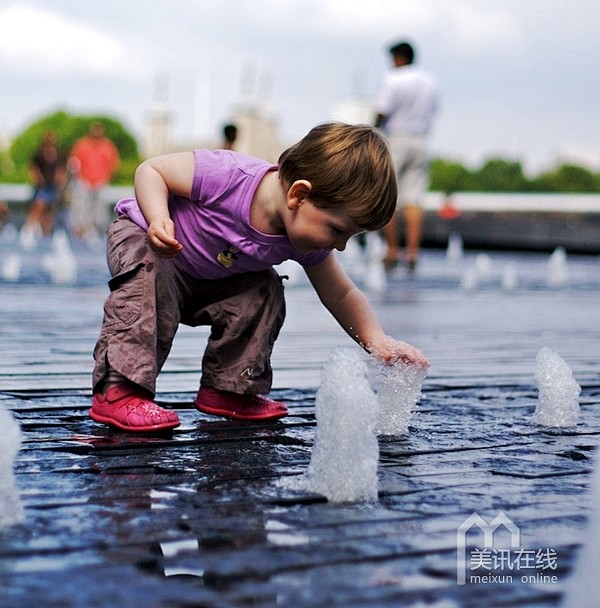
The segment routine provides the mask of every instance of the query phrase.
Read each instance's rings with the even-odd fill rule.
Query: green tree
[[[473,173],[474,189],[481,191],[508,192],[514,192],[525,191],[529,189],[529,182],[525,176],[520,162],[497,158],[487,160],[479,170]]]
[[[563,164],[548,172],[540,174],[533,181],[535,189],[540,191],[559,192],[596,192],[600,190],[600,181],[599,176],[584,168],[579,166],[568,164]]]
[[[465,166],[458,162],[441,159],[435,159],[431,162],[430,173],[430,188],[433,190],[447,192],[463,191],[471,189],[471,182],[472,180],[471,173]]]
[[[85,116],[71,115],[64,111],[60,110],[39,119],[33,123],[14,139],[8,152],[9,161],[0,166],[0,178],[4,181],[20,182],[28,180],[28,168],[30,160],[37,149],[43,135],[48,131],[53,131],[57,134],[61,148],[65,154],[69,152],[76,140],[88,133],[90,124],[97,121],[104,125],[107,136],[113,141],[119,152],[121,159],[121,165],[113,179],[113,183],[131,183],[134,169],[140,160],[137,143],[135,139],[117,119],[101,115],[93,115]]]

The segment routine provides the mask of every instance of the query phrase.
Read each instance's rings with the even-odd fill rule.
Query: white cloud
[[[123,44],[118,40],[75,21],[41,8],[20,4],[14,4],[0,10],[0,59],[10,65],[11,69],[33,73],[45,70],[53,74],[68,74],[86,72],[94,74],[105,74],[117,69],[127,73],[134,73],[136,68],[132,64]]]
[[[169,74],[169,103],[175,116],[177,137],[187,141],[197,114],[204,112],[204,121],[216,131],[220,121],[227,119],[240,91],[240,82],[248,62],[256,65],[256,91],[273,102],[285,141],[297,139],[316,123],[329,118],[329,108],[347,96],[361,75],[360,92],[373,99],[388,63],[386,46],[403,36],[415,43],[419,62],[439,79],[442,108],[433,133],[435,146],[452,157],[474,159],[496,152],[545,161],[568,145],[597,154],[600,132],[595,74],[600,53],[598,0],[571,0],[567,4],[545,0],[367,0],[175,0],[83,0],[0,0],[0,81],[3,87],[0,108],[0,129],[12,133],[45,108],[68,106],[78,111],[101,107],[113,110],[141,132],[153,95],[152,81],[157,72]],[[210,98],[200,107],[194,97],[194,81],[199,71],[211,71]],[[259,83],[263,75],[271,80],[269,87]]]
[[[501,9],[488,5],[477,4],[468,0],[464,1],[455,0],[445,7],[444,16],[449,30],[453,31],[453,37],[458,46],[469,51],[479,51],[483,49],[500,50],[509,53],[511,48],[514,51],[521,51],[525,44],[525,36],[521,26],[514,13],[506,9]]]
[[[328,0],[322,4],[323,22],[326,27],[330,27],[339,32],[344,30],[350,34],[367,30],[381,31],[390,29],[394,32],[420,31],[433,23],[436,19],[435,3],[421,0],[416,0],[400,2],[385,0],[370,0],[366,2],[362,0]]]
[[[509,9],[467,0],[408,0],[392,2],[388,0],[326,0],[318,5],[321,12],[319,21],[323,29],[339,35],[370,35],[379,40],[386,37],[418,36],[431,35],[434,31],[444,41],[450,51],[455,50],[480,53],[512,50],[521,51],[525,43],[525,36],[519,21]]]

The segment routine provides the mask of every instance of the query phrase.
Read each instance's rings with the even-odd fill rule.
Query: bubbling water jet
[[[14,477],[13,466],[21,444],[21,437],[20,428],[10,412],[4,408],[0,406],[0,427],[3,431],[3,438],[0,444],[0,528],[13,525],[23,520],[24,512]]]
[[[19,280],[21,276],[23,263],[21,256],[15,253],[10,254],[4,259],[0,268],[0,276],[5,280],[15,282]]]
[[[282,480],[279,485],[292,490],[315,492],[323,495],[332,503],[361,502],[373,502],[377,500],[377,471],[379,452],[375,429],[378,411],[378,400],[369,383],[367,364],[361,356],[350,348],[339,348],[334,350],[330,358],[323,368],[321,384],[317,392],[316,401],[317,428],[309,466],[303,475]]]
[[[565,598],[562,608],[596,608],[598,604],[598,597],[600,597],[600,579],[598,575],[600,568],[600,557],[598,550],[600,543],[600,460],[596,454],[594,471],[591,482],[591,500],[592,510],[586,527],[583,533],[583,546],[579,552],[571,578],[568,582]]]
[[[508,263],[504,268],[502,274],[502,281],[501,279],[502,288],[506,291],[511,291],[516,288],[518,284],[517,269],[515,263]]]
[[[575,379],[569,367],[559,354],[545,347],[538,352],[536,359],[536,366],[535,377],[539,392],[538,401],[534,415],[534,421],[543,426],[556,427],[571,427],[577,425],[579,413],[579,396],[582,389]]]
[[[427,372],[426,368],[414,365],[401,364],[389,365],[377,363],[376,368],[377,378],[379,385],[377,396],[379,404],[379,415],[376,429],[378,434],[385,435],[398,435],[406,433],[412,415],[421,396],[421,388]]]
[[[59,230],[52,236],[52,253],[47,254],[42,260],[42,267],[49,273],[52,283],[56,284],[69,285],[75,283],[77,278],[78,266],[77,260],[71,248],[68,235],[63,230]]]
[[[566,252],[563,246],[558,246],[553,252],[548,259],[547,266],[547,283],[549,287],[558,288],[567,284],[569,279],[569,272]]]
[[[463,242],[461,235],[455,232],[449,234],[446,251],[446,258],[451,261],[457,261],[463,258],[464,253],[464,249]]]

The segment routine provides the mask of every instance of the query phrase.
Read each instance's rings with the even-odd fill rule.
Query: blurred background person
[[[106,137],[104,125],[99,122],[94,122],[90,125],[89,134],[76,141],[71,152],[69,162],[69,168],[72,173],[74,181],[71,196],[71,219],[73,233],[80,238],[92,237],[97,236],[99,231],[103,233],[109,223],[107,206],[103,196],[105,186],[110,182],[120,163],[120,158],[116,147],[110,139]]]
[[[26,216],[22,232],[22,240],[29,242],[41,235],[50,235],[53,229],[55,220],[64,196],[65,188],[67,181],[67,169],[65,156],[60,150],[56,133],[49,131],[43,135],[39,147],[31,159],[29,166],[30,178],[34,189],[33,197]]]
[[[234,145],[237,138],[238,130],[237,126],[234,124],[226,124],[223,128],[223,138],[222,149],[230,150],[234,150]]]
[[[9,207],[7,202],[3,200],[0,200],[0,228],[1,230],[8,221],[9,221],[10,215]]]
[[[398,209],[402,209],[406,242],[405,260],[410,271],[414,270],[418,261],[423,222],[422,200],[429,186],[429,159],[427,138],[438,104],[438,94],[436,82],[430,74],[414,64],[415,54],[413,47],[407,42],[399,42],[389,49],[393,65],[386,75],[376,106],[377,114],[375,123],[387,136],[396,168],[398,185]],[[387,269],[392,269],[402,260],[398,235],[398,212],[383,231],[387,246],[383,262]]]

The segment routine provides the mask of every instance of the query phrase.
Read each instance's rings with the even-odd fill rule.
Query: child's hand
[[[367,350],[375,357],[383,362],[388,363],[392,365],[399,362],[406,364],[416,365],[425,368],[429,367],[429,361],[421,351],[407,343],[395,340],[388,336],[386,336],[380,340],[374,342],[367,345]]]
[[[168,217],[159,217],[154,219],[150,222],[147,234],[149,244],[156,253],[163,257],[170,258],[175,256],[184,247],[175,239],[175,230],[173,221]]]

